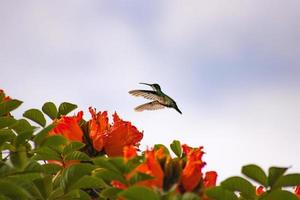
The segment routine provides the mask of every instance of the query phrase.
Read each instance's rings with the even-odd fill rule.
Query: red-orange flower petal
[[[70,117],[66,116],[63,116],[59,119],[54,121],[54,122],[56,125],[56,127],[48,133],[50,134],[48,135],[55,135],[59,134],[62,135],[70,140],[82,142],[83,138],[83,132],[80,127],[79,124],[80,120],[81,121],[83,113],[81,110],[80,112],[78,112],[77,116]]]
[[[186,144],[184,144],[182,145],[183,153],[186,155],[190,154],[188,153],[193,149]]]
[[[165,152],[165,149],[162,147],[161,147],[156,150],[155,151],[155,157],[159,160],[160,160],[166,157],[167,156]]]
[[[139,142],[142,138],[143,137],[143,133],[138,131],[136,127],[134,126],[129,122],[121,120],[116,113],[113,115],[114,121],[114,125],[110,128],[105,136],[104,142],[104,147],[105,151],[108,156],[122,156],[123,154],[123,150],[124,146],[135,145],[133,146],[138,146]]]
[[[123,156],[125,161],[129,160],[135,157],[136,155],[137,157],[137,151],[135,146],[131,145],[129,146],[125,146],[123,149]]]
[[[217,174],[215,171],[209,171],[207,172],[206,172],[204,180],[204,185],[207,189],[208,188],[216,186]]]
[[[163,180],[164,174],[159,163],[156,159],[155,157],[155,153],[152,149],[152,151],[146,151],[145,156],[146,159],[145,162],[138,166],[127,178],[130,178],[134,173],[139,172],[147,174],[152,176],[155,178],[143,181],[137,183],[137,185],[141,185],[149,187],[155,187],[162,188],[163,184]]]
[[[198,149],[194,149],[190,148],[186,145],[182,147],[187,155],[187,162],[182,172],[181,178],[181,182],[186,192],[187,191],[192,191],[198,184],[202,177],[202,168],[203,168],[205,164],[202,160],[202,156],[204,153],[202,150],[203,147],[199,147]]]
[[[104,136],[110,127],[109,123],[108,122],[107,112],[105,111],[101,113],[102,112],[98,112],[96,115],[96,111],[90,107],[89,110],[92,116],[92,118],[89,122],[89,135],[92,141],[94,149],[98,150],[96,151],[100,151],[103,149],[104,145]]]
[[[295,190],[296,197],[297,196],[300,200],[300,186],[297,186]]]

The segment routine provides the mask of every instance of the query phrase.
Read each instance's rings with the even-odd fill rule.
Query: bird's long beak
[[[140,84],[149,85],[147,86],[152,86],[152,84],[144,83],[138,83]]]

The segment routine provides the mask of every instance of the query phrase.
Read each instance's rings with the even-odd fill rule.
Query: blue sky
[[[212,169],[219,171],[220,180],[230,175],[239,174],[242,164],[257,163],[266,168],[271,165],[292,166],[292,171],[300,171],[299,153],[300,129],[300,29],[298,25],[300,17],[298,0],[273,0],[217,1],[213,0],[163,1],[87,1],[80,0],[68,1],[4,1],[0,2],[0,60],[1,74],[0,85],[10,96],[24,100],[20,113],[32,107],[40,108],[45,101],[59,102],[68,101],[75,103],[86,113],[85,118],[89,118],[87,107],[93,106],[100,110],[108,110],[111,114],[116,110],[122,118],[132,121],[140,130],[144,130],[143,149],[155,143],[169,144],[173,139],[179,139],[183,142],[195,146],[204,145],[206,152],[207,170]],[[128,95],[128,90],[147,87],[137,84],[140,82],[159,83],[164,91],[176,100],[184,115],[168,109],[152,112],[135,113],[132,108],[146,101]]]

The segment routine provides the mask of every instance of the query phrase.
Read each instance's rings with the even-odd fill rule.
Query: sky
[[[136,1],[114,0],[110,1],[82,0],[45,0],[11,1],[0,0],[0,86],[9,96],[25,101],[15,115],[21,117],[23,112],[30,108],[41,108],[44,102],[52,101],[58,104],[64,101],[75,103],[85,113],[84,118],[89,119],[88,107],[92,106],[101,111],[107,110],[112,115],[115,111],[125,120],[131,121],[139,130],[145,132],[140,148],[145,149],[157,143],[168,145],[175,139],[192,146],[204,146],[206,166],[204,170],[217,170],[220,181],[231,175],[240,175],[240,167],[253,162],[266,169],[271,166],[291,166],[290,172],[300,172],[299,154],[300,150],[300,28],[300,0],[234,0],[224,1],[210,0]],[[134,89],[150,89],[138,82],[159,83],[164,92],[175,99],[182,115],[171,109],[164,109],[156,111],[135,112],[133,108],[147,100],[130,96],[127,91]]]

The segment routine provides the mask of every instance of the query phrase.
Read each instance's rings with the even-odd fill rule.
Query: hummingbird
[[[179,109],[175,101],[170,97],[164,93],[162,91],[160,85],[156,83],[152,84],[144,83],[139,83],[142,84],[147,85],[151,87],[154,90],[133,90],[129,91],[129,94],[139,97],[143,97],[147,99],[152,100],[151,102],[140,105],[135,108],[135,111],[140,112],[146,110],[154,110],[161,109],[166,107],[173,108],[181,114],[183,113],[179,110]]]

